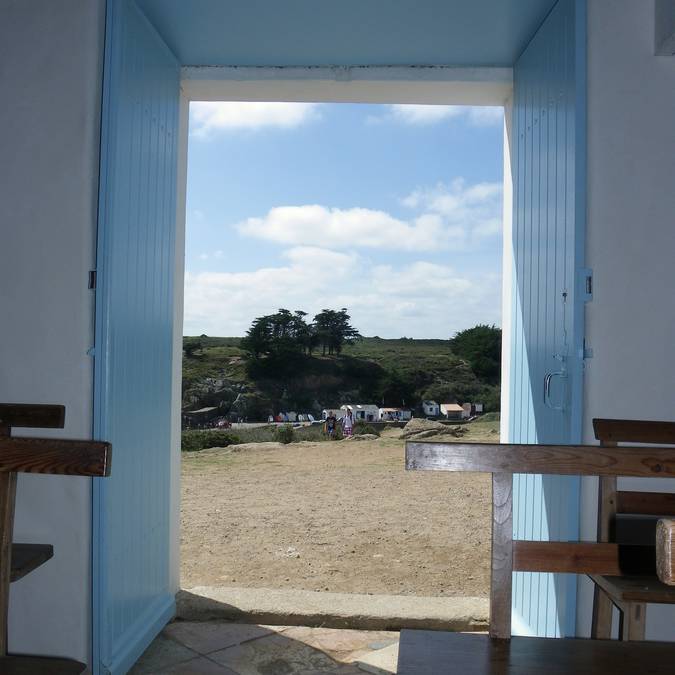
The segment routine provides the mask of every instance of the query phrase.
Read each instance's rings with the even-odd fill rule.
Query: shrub
[[[370,434],[380,437],[380,431],[373,426],[362,420],[358,420],[354,425],[353,434],[358,435]]]
[[[294,430],[292,425],[288,424],[284,424],[276,428],[275,435],[277,441],[283,444],[288,444],[293,442],[294,438]]]
[[[233,444],[237,444],[241,442],[239,438],[230,432],[215,430],[187,430],[182,432],[181,439],[181,450],[184,452],[192,452],[215,447],[226,447]]]

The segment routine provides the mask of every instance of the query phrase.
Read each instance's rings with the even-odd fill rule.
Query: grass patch
[[[358,420],[354,425],[353,431],[354,435],[362,435],[369,434],[374,435],[380,437],[380,431],[373,426],[362,420]]]
[[[277,441],[283,444],[288,444],[294,441],[294,429],[292,425],[288,424],[284,424],[276,428],[275,433],[275,437]]]
[[[209,448],[218,447],[225,447],[241,442],[237,436],[230,432],[215,430],[188,430],[181,433],[181,452],[194,452]]]

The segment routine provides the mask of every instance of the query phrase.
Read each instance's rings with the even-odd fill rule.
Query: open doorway
[[[451,478],[405,474],[401,457],[405,438],[499,440],[503,155],[503,109],[448,106],[285,103],[191,103],[186,218],[185,335],[183,342],[183,410],[181,583],[185,589],[200,587],[439,598],[487,598],[489,586],[489,483],[485,477],[457,475]]]

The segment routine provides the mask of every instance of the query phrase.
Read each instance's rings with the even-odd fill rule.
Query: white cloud
[[[254,318],[282,307],[305,310],[312,316],[325,307],[348,307],[355,326],[365,335],[379,335],[383,337],[450,337],[454,332],[481,322],[499,323],[500,283],[498,274],[477,274],[471,277],[460,276],[448,266],[419,261],[404,266],[372,265],[371,261],[359,255],[306,246],[292,248],[284,252],[287,264],[257,270],[253,272],[185,274],[185,334],[243,335]]]
[[[457,117],[462,114],[462,108],[458,106],[432,105],[404,104],[396,104],[389,106],[390,116],[394,119],[409,124],[420,125],[433,124],[445,120]]]
[[[469,108],[467,115],[470,122],[475,126],[481,126],[502,125],[504,117],[503,107],[482,106]]]
[[[501,183],[489,182],[468,185],[464,179],[458,177],[448,185],[441,183],[431,188],[424,188],[416,190],[402,200],[403,205],[412,209],[420,209],[443,220],[448,228],[460,229],[463,233],[463,241],[468,245],[476,245],[481,240],[486,237],[500,234],[502,227],[502,199],[503,187]]]
[[[283,206],[272,208],[264,217],[252,217],[235,225],[240,234],[285,245],[315,244],[334,249],[368,248],[414,252],[448,249],[460,250],[478,244],[484,237],[497,234],[501,231],[502,187],[500,183],[483,183],[468,185],[461,177],[448,185],[440,184],[434,187],[416,190],[401,201],[403,205],[419,212],[408,219],[397,218],[384,211],[357,207],[345,209],[331,208],[319,205]]]
[[[389,120],[405,124],[421,126],[435,124],[452,119],[463,119],[473,126],[488,126],[501,124],[503,119],[503,111],[502,107],[482,106],[460,106],[413,104],[396,104],[387,106],[385,114],[378,116],[369,116],[368,121],[372,123],[383,122]]]
[[[191,102],[190,107],[190,135],[199,138],[207,138],[219,131],[244,130],[258,130],[264,128],[276,128],[289,129],[320,118],[319,104],[311,103],[277,102]]]
[[[433,214],[425,214],[408,222],[398,219],[383,211],[356,207],[347,209],[329,208],[319,205],[274,207],[263,218],[250,218],[236,225],[241,234],[284,244],[314,243],[333,248],[346,248],[363,247],[417,251],[432,250],[438,246],[438,240],[448,238],[441,219]]]

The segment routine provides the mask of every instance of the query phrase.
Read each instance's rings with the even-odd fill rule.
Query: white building
[[[438,403],[434,401],[426,400],[422,402],[423,412],[425,416],[434,417],[440,415],[440,407]]]
[[[441,415],[444,415],[448,419],[462,419],[465,411],[461,405],[454,403],[440,403],[440,409]]]
[[[412,417],[412,411],[408,409],[394,407],[394,408],[388,407],[390,408],[379,408],[378,413],[378,417],[379,421],[409,421]]]
[[[379,418],[379,410],[378,406],[371,404],[347,404],[341,406],[341,410],[346,411],[342,414],[345,414],[348,409],[352,411],[353,418],[357,421],[364,421],[368,422],[377,421]]]

